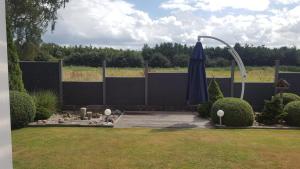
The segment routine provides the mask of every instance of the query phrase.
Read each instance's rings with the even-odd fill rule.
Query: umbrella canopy
[[[208,101],[208,97],[207,82],[205,68],[205,60],[206,60],[201,42],[197,42],[193,50],[193,54],[190,58],[188,70],[188,76],[187,93],[186,97],[187,103],[193,105],[201,103],[204,103]]]

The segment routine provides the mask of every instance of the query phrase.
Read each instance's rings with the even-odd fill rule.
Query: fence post
[[[59,60],[59,97],[60,105],[63,106],[63,60],[61,60],[63,59]]]
[[[232,60],[231,65],[231,90],[229,91],[231,91],[230,95],[232,96],[230,97],[234,97],[234,82],[235,76],[234,78],[235,73],[234,75],[235,71],[235,62],[236,61]]]
[[[279,78],[279,74],[280,60],[275,60],[275,67],[274,82],[274,91],[275,95],[277,92],[276,88],[276,84],[278,83]]]
[[[147,107],[148,103],[148,63],[149,62],[145,61],[144,69],[145,83],[145,104]]]
[[[102,72],[103,86],[103,105],[106,105],[106,60],[104,60],[103,63],[102,68]]]

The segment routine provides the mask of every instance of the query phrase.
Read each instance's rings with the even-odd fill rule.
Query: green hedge
[[[283,105],[287,105],[289,103],[293,101],[300,101],[300,96],[296,95],[298,94],[288,93],[282,93]],[[276,94],[273,99],[279,100],[281,98],[280,95],[281,94]]]
[[[57,111],[58,101],[56,94],[50,91],[40,91],[32,94],[32,96],[36,105],[37,109],[36,113],[35,120],[41,120],[48,119],[51,115]]]
[[[300,101],[293,101],[295,102],[291,102],[287,104],[284,108],[284,112],[287,114],[286,119],[287,124],[293,126],[300,126]]]
[[[285,119],[286,114],[283,109],[285,105],[286,105],[291,102],[296,101],[300,101],[300,97],[298,95],[291,93],[283,93],[282,96],[282,103],[281,100],[280,94],[275,94],[277,95],[273,96],[271,100],[265,100],[265,104],[261,114],[259,114],[256,118],[256,120],[260,123],[266,124],[269,125],[280,123]]]
[[[24,127],[29,123],[33,121],[36,113],[36,109],[35,104],[31,96],[30,96],[26,93],[22,92],[12,91],[10,93],[10,105],[11,121],[11,125],[12,129],[15,129]]]
[[[217,111],[222,109],[225,113],[223,118],[222,119],[222,123],[227,126],[250,126],[253,124],[254,120],[254,113],[252,108],[250,104],[247,102],[238,98],[224,98],[217,100],[213,105],[211,111],[211,116],[212,120],[215,124],[219,124],[219,118],[217,115]]]

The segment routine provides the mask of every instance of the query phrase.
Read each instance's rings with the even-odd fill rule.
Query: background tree
[[[12,34],[18,51],[18,53],[22,60],[33,60],[37,56],[39,52],[39,48],[42,41],[41,37],[46,30],[50,26],[52,31],[54,30],[57,12],[68,0],[6,0],[6,5],[7,23],[11,29]]]

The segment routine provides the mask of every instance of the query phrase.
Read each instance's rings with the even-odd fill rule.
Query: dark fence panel
[[[148,90],[149,96],[148,94],[149,105],[170,106],[182,106],[186,105],[186,100],[187,78],[187,73],[149,73],[149,86]],[[230,78],[216,78],[217,81],[221,87],[221,89],[225,96],[229,96],[230,94]],[[208,79],[208,85],[209,83],[211,79]]]
[[[63,100],[64,105],[102,105],[103,99],[103,94],[102,96],[103,91],[102,86],[102,82],[63,82]]]
[[[22,76],[25,88],[28,92],[43,90],[50,90],[57,93],[58,94],[60,94],[60,66],[59,62],[20,62],[20,67],[22,71]]]
[[[250,103],[255,111],[261,111],[263,108],[264,104],[264,100],[269,100],[274,94],[274,84],[272,83],[247,83],[246,82],[245,87],[244,99]],[[235,97],[240,97],[241,87],[241,83],[235,83],[234,86],[235,89],[234,90]]]
[[[283,79],[287,80],[290,84],[290,87],[288,91],[291,92],[295,93],[299,95],[300,95],[300,73],[295,72],[291,72],[285,73],[280,72],[279,75],[279,79]]]
[[[143,77],[107,77],[106,80],[106,104],[109,105],[144,105],[145,103],[145,88],[144,90],[145,82],[145,78]]]

